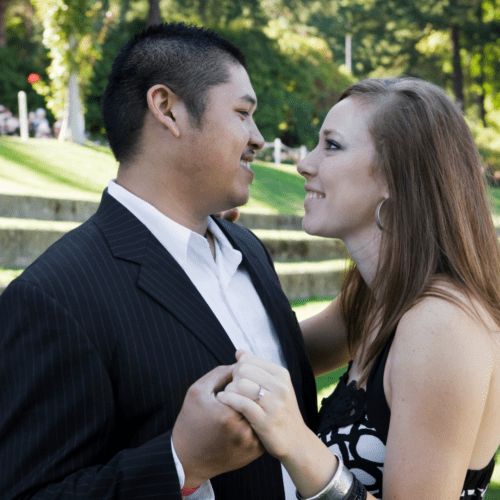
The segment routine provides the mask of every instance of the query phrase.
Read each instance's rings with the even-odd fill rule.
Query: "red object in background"
[[[32,84],[39,81],[40,80],[40,76],[38,74],[32,73],[28,76],[27,81]]]

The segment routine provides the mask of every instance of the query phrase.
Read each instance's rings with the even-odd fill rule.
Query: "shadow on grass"
[[[0,156],[1,156],[13,162],[21,165],[51,180],[77,189],[88,190],[88,184],[77,180],[73,177],[73,173],[68,170],[68,175],[62,175],[61,172],[55,172],[53,166],[50,162],[45,163],[36,155],[32,155],[20,149],[26,149],[26,145],[22,143],[10,141],[0,141]]]
[[[491,203],[492,207],[491,207],[494,214],[499,214],[500,212],[500,187],[496,187],[492,186],[490,189],[491,193]]]
[[[286,172],[269,166],[258,163],[252,163],[252,169],[255,173],[257,182],[250,186],[250,193],[251,197],[258,201],[273,207],[281,214],[288,215],[303,214],[303,204],[305,196],[304,185],[306,180],[293,173]]]
[[[491,484],[486,493],[484,500],[500,500],[500,484]],[[497,460],[497,464],[496,467],[500,466]]]

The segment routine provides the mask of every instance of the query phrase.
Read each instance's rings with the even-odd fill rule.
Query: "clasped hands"
[[[240,468],[255,460],[266,450],[276,458],[283,460],[297,448],[302,436],[309,432],[302,418],[287,370],[243,350],[237,350],[236,355],[237,362],[233,365],[217,367],[192,385],[188,391],[172,433],[174,447],[185,472],[185,487],[194,487],[219,474]],[[262,387],[262,397],[256,401]]]
[[[300,412],[288,370],[264,359],[239,349],[236,353],[237,364],[233,365],[232,380],[217,396],[218,400],[243,415],[249,423],[265,448],[271,455],[280,460],[286,459],[296,448],[301,436],[308,431]]]

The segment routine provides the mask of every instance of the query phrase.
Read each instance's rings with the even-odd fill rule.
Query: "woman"
[[[339,296],[321,313],[300,324],[316,376],[352,362],[333,395],[323,402],[319,438],[303,424],[286,370],[245,352],[238,352],[232,381],[217,398],[246,416],[268,451],[284,463],[297,488],[298,498],[363,498],[391,500],[431,499],[450,500],[483,498],[494,467],[493,457],[500,443],[500,257],[498,243],[486,200],[480,162],[471,134],[459,110],[439,87],[416,79],[366,80],[350,86],[327,115],[321,130],[318,145],[297,167],[306,180],[304,230],[310,234],[343,239],[353,262]]]

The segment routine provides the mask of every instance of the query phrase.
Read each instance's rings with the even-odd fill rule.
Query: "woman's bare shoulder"
[[[438,295],[425,296],[406,312],[399,322],[391,354],[391,373],[399,377],[404,369],[405,373],[414,372],[414,377],[420,377],[422,373],[432,372],[445,378],[456,377],[459,372],[464,379],[475,374],[481,378],[490,377],[496,360],[498,360],[500,330],[482,305],[451,285],[444,283],[437,286]]]

